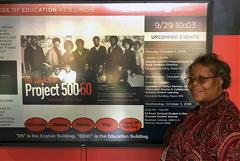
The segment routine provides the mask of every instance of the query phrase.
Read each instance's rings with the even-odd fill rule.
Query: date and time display
[[[162,32],[160,31],[169,32],[179,32],[183,31],[196,32],[202,32],[206,31],[206,17],[202,16],[194,17],[169,17],[171,16],[167,17],[167,16],[165,17],[145,17],[145,32]]]
[[[197,22],[193,21],[189,21],[185,22],[181,21],[177,22],[165,21],[158,22],[160,21],[156,21],[155,23],[154,21],[154,28],[157,29],[174,29],[172,28],[177,29],[195,29],[199,26],[196,25],[198,25]]]

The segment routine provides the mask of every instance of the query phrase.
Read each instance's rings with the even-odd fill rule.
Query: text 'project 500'
[[[33,86],[32,84],[26,83],[25,86],[25,95],[28,96],[37,96],[41,97],[41,100],[48,96],[76,96],[80,95],[85,96],[91,96],[92,94],[92,83],[88,82],[82,82],[78,83],[67,83],[55,84],[55,85],[50,87],[44,85],[46,84],[42,83],[41,86]]]

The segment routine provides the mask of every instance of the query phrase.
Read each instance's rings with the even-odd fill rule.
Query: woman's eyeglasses
[[[211,78],[215,78],[219,76],[215,76],[207,77],[200,76],[196,78],[190,77],[188,77],[184,79],[187,84],[193,84],[195,81],[199,84],[204,84],[207,80]]]

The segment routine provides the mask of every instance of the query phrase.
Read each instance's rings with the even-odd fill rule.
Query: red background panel
[[[145,147],[139,148],[134,148],[130,147],[124,148],[118,148],[114,147],[116,148],[88,148],[87,151],[87,161],[159,161],[162,152],[162,148],[143,148]]]
[[[240,35],[215,35],[213,41],[213,52],[219,54],[220,58],[221,58],[230,65],[231,69],[232,84],[228,90],[230,95],[230,97],[235,103],[238,107],[240,110]]]
[[[0,161],[82,161],[81,156],[81,152],[82,152],[81,148],[63,148],[37,147],[1,147],[0,150]]]
[[[114,161],[159,161],[162,152],[161,148],[150,148],[138,147],[140,148],[129,147],[123,148],[125,147],[94,148],[69,148],[39,147],[29,148],[31,147],[0,147],[0,160],[3,161]]]

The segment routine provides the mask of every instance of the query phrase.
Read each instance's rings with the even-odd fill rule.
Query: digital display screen
[[[165,131],[170,124],[178,122],[191,109],[197,105],[193,100],[184,81],[186,69],[196,57],[207,52],[211,42],[208,38],[210,34],[209,15],[209,1],[173,2],[138,2],[131,3],[124,2],[114,3],[107,2],[99,3],[68,3],[0,4],[0,135],[0,143],[38,143],[61,144],[85,146],[104,146],[108,145],[119,146],[159,145],[163,144]]]

